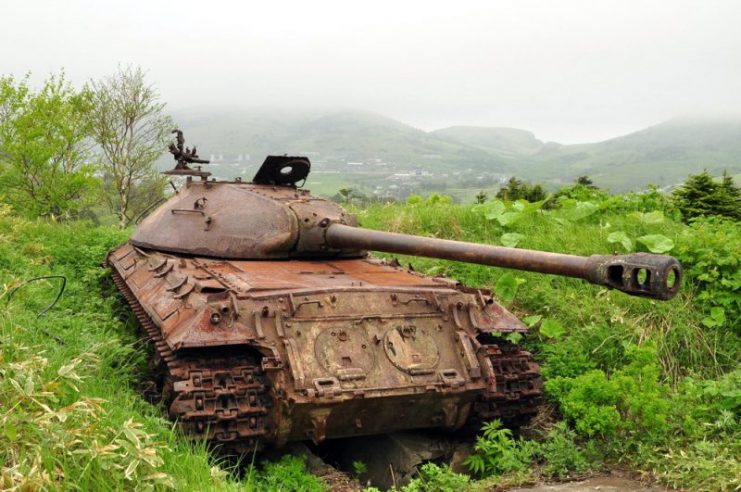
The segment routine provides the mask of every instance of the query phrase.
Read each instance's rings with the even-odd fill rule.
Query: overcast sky
[[[680,114],[741,114],[741,1],[463,1],[333,1],[273,2],[179,1],[5,1],[0,8],[0,74],[22,75],[30,70],[35,81],[63,68],[75,84],[110,73],[121,63],[142,65],[171,108],[233,104],[240,107],[355,108],[379,112],[426,130],[455,125],[508,126],[533,130],[540,139],[568,142],[594,141],[626,133]]]

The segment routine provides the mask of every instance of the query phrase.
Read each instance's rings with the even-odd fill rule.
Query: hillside
[[[511,158],[520,158],[537,153],[543,148],[544,142],[538,140],[532,132],[518,129],[498,127],[455,126],[434,131],[433,134],[446,139],[455,141],[484,150],[493,154]]]
[[[615,191],[626,191],[651,183],[663,186],[675,184],[691,173],[695,173],[706,168],[713,174],[719,175],[726,169],[732,174],[741,171],[741,120],[675,119],[628,135],[597,143],[544,148],[535,157],[531,166],[527,166],[527,175],[533,179],[559,180],[563,175],[589,174],[595,181]]]
[[[501,182],[513,175],[554,186],[571,181],[579,175],[588,174],[599,185],[616,192],[640,189],[651,183],[661,186],[671,186],[684,180],[688,174],[707,169],[716,175],[727,169],[732,175],[741,172],[741,119],[675,119],[623,136],[601,142],[569,145],[541,141],[531,132],[511,128],[458,126],[427,132],[377,114],[359,111],[309,112],[192,109],[176,112],[173,117],[184,131],[189,144],[197,144],[203,156],[212,159],[212,171],[218,177],[251,176],[267,154],[297,154],[310,156],[314,167],[307,185],[321,194],[332,195],[341,187],[350,187],[367,194],[402,198],[411,193],[444,192],[466,201],[479,189],[495,191]],[[170,164],[163,158],[161,165],[166,168]]]
[[[457,205],[429,199],[417,204],[377,204],[351,210],[367,228],[492,244],[518,243],[517,247],[584,255],[644,251],[657,236],[684,267],[683,290],[668,303],[632,297],[578,280],[448,261],[407,257],[397,258],[418,272],[449,277],[470,286],[492,289],[500,302],[532,327],[527,335],[498,340],[523,343],[540,364],[549,401],[529,431],[516,436],[492,423],[477,440],[477,455],[492,465],[468,477],[430,461],[402,492],[441,490],[500,490],[500,486],[568,479],[619,467],[670,487],[702,491],[738,490],[741,485],[741,428],[738,418],[741,402],[739,314],[739,223],[711,218],[684,225],[659,194],[638,197],[614,196],[576,215],[577,204],[549,210],[491,201],[483,205]],[[303,458],[286,453],[278,462],[279,454],[242,455],[242,466],[209,452],[202,442],[186,440],[167,419],[167,411],[154,393],[151,354],[138,332],[130,311],[113,291],[101,262],[112,247],[126,240],[130,231],[96,226],[87,221],[62,223],[17,217],[7,206],[0,207],[0,408],[9,409],[0,420],[0,453],[3,490],[103,490],[326,491],[335,489],[305,471]],[[383,446],[371,450],[395,460]],[[62,294],[60,280],[47,275],[63,276],[68,282]],[[365,482],[361,466],[351,472]],[[624,236],[616,245],[613,232]]]

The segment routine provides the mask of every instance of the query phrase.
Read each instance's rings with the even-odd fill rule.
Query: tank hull
[[[179,422],[188,435],[243,451],[308,439],[316,441],[418,428],[459,429],[473,420],[497,418],[516,422],[534,415],[543,393],[539,370],[529,354],[500,338],[508,333],[527,331],[524,325],[492,299],[487,291],[469,289],[447,279],[429,277],[373,259],[272,260],[256,261],[214,259],[143,249],[128,243],[110,252],[107,260],[117,286],[137,316],[163,370],[163,395],[171,417]]]

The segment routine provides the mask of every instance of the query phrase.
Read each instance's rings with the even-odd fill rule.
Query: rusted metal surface
[[[340,224],[329,224],[326,234],[326,244],[333,248],[353,248],[446,259],[585,279],[593,283],[608,286],[629,294],[670,300],[678,291],[681,279],[681,267],[675,257],[643,253],[615,256],[595,256],[586,257],[497,246],[476,244],[378,231],[372,231]],[[645,281],[640,277],[645,274]]]
[[[114,278],[164,359],[178,364],[176,368],[167,366],[174,384],[170,413],[185,425],[190,434],[218,441],[243,440],[255,444],[248,415],[259,414],[260,442],[279,445],[289,441],[365,435],[421,427],[459,428],[469,420],[477,406],[506,420],[533,413],[537,402],[531,393],[541,393],[540,378],[531,378],[535,364],[523,367],[495,361],[499,346],[483,341],[483,336],[527,331],[525,326],[482,291],[468,291],[446,280],[427,277],[372,259],[339,259],[331,261],[224,261],[141,250],[127,244],[112,252],[108,259],[115,273]],[[228,371],[232,381],[245,365],[238,356],[261,362],[252,369],[265,381],[257,393],[270,396],[270,404],[240,406],[240,396],[220,404],[219,394],[206,391],[205,410],[196,408],[199,399],[192,374],[201,363],[203,370]],[[215,365],[213,354],[226,350],[236,355]],[[231,415],[223,432],[203,430]]]
[[[679,287],[681,270],[675,259],[651,254],[587,258],[416,237],[358,229],[356,218],[332,202],[314,197],[295,186],[309,172],[308,158],[269,157],[252,183],[191,180],[138,227],[129,242],[112,251],[107,258],[117,286],[134,310],[164,369],[163,394],[171,414],[190,435],[241,450],[308,439],[315,441],[428,427],[455,429],[484,419],[499,418],[514,424],[530,418],[543,398],[539,370],[531,355],[505,340],[504,335],[528,329],[486,292],[461,285],[449,279],[433,278],[366,256],[365,249],[445,258],[578,277],[638,295],[669,299]],[[669,275],[675,275],[675,285],[667,285]]]
[[[274,156],[268,156],[256,174],[253,178],[253,183],[267,185],[294,186],[300,181],[305,181],[310,171],[310,161],[304,157]]]
[[[581,278],[593,283],[620,290],[628,294],[669,300],[678,292],[681,282],[681,265],[674,257],[642,253],[623,255],[586,257],[407,235],[359,228],[355,217],[329,201],[313,197],[306,191],[297,189],[291,185],[281,186],[236,182],[191,182],[142,222],[131,238],[132,244],[144,248],[234,260],[306,258],[329,259],[340,257],[363,257],[366,250],[372,250],[439,258]],[[280,165],[298,166],[296,157],[274,162],[272,173],[280,173]]]
[[[268,391],[268,384],[258,359],[243,353],[226,354],[223,350],[219,357],[206,352],[199,354],[175,353],[164,339],[160,329],[146,312],[117,269],[113,269],[112,276],[115,284],[134,312],[143,331],[154,347],[157,361],[165,369],[165,376],[160,389],[167,404],[170,416],[177,421],[185,434],[224,445],[237,452],[247,452],[261,446],[270,426],[268,408],[272,406],[272,398]]]
[[[185,141],[182,130],[174,129],[171,133],[176,134],[176,143],[171,143],[168,148],[169,151],[173,156],[176,162],[176,167],[173,169],[164,173],[170,175],[181,175],[198,176],[204,179],[208,177],[212,173],[201,171],[200,166],[195,169],[190,168],[188,164],[207,164],[211,161],[199,158],[195,145],[192,149],[185,147]]]

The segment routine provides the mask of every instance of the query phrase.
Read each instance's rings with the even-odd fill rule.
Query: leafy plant
[[[549,432],[546,440],[542,445],[542,453],[546,464],[544,468],[545,473],[552,476],[556,476],[562,479],[567,477],[572,473],[584,472],[589,468],[589,464],[585,455],[580,448],[576,441],[577,436],[575,432],[568,427],[564,422],[559,422],[552,431]]]
[[[541,325],[539,330],[540,334],[548,338],[558,338],[562,336],[565,332],[564,328],[558,321],[551,319],[547,319],[542,321]]]
[[[524,234],[514,233],[506,233],[501,236],[500,241],[502,245],[513,248],[517,246],[521,240],[525,238]]]
[[[474,447],[475,453],[468,457],[464,462],[472,472],[482,476],[497,475],[507,472],[523,471],[540,449],[535,441],[525,441],[513,439],[511,430],[502,427],[501,421],[494,420],[482,426],[482,434],[477,437]]]
[[[470,480],[468,476],[454,472],[446,465],[440,465],[430,462],[422,465],[419,470],[418,475],[402,488],[402,492],[449,492],[463,490],[468,484]]]
[[[497,281],[495,287],[495,292],[499,300],[506,305],[510,304],[515,298],[518,288],[522,281],[510,273],[502,274]]]
[[[620,244],[625,251],[633,251],[633,244],[632,240],[628,237],[626,233],[622,231],[614,231],[607,236],[607,241],[612,244]]]
[[[572,199],[566,199],[561,202],[560,215],[566,219],[572,221],[579,221],[588,217],[596,213],[599,209],[595,203],[588,201],[579,201]]]
[[[367,471],[367,466],[364,462],[355,460],[357,461],[352,461],[352,465],[353,473],[357,476],[364,475]]]
[[[649,235],[645,235],[637,238],[636,241],[642,244],[652,253],[665,253],[671,251],[674,247],[674,242],[665,236],[660,234],[653,234]]]
[[[712,328],[720,328],[731,322],[735,323],[732,327],[737,333],[741,332],[741,327],[737,322],[741,315],[741,241],[741,225],[737,222],[712,218],[695,220],[682,234],[681,241],[675,251],[684,267],[686,276],[691,284],[697,289],[695,300],[703,316],[705,326]]]
[[[646,225],[654,225],[659,224],[663,222],[665,217],[662,211],[658,210],[647,212],[643,212],[637,211],[630,214],[628,216],[637,220]]]
[[[559,403],[565,416],[573,422],[577,431],[588,437],[599,436],[607,437],[640,431],[645,439],[661,434],[667,430],[667,413],[670,406],[659,383],[660,370],[657,362],[655,349],[628,345],[626,349],[626,356],[630,362],[609,377],[602,370],[591,370],[572,378],[558,377],[546,382],[546,389]]]
[[[265,463],[262,472],[258,477],[255,486],[256,490],[268,492],[285,492],[289,491],[322,492],[328,490],[327,485],[317,477],[307,473],[305,469],[305,462],[303,457],[284,455],[279,461]]]

